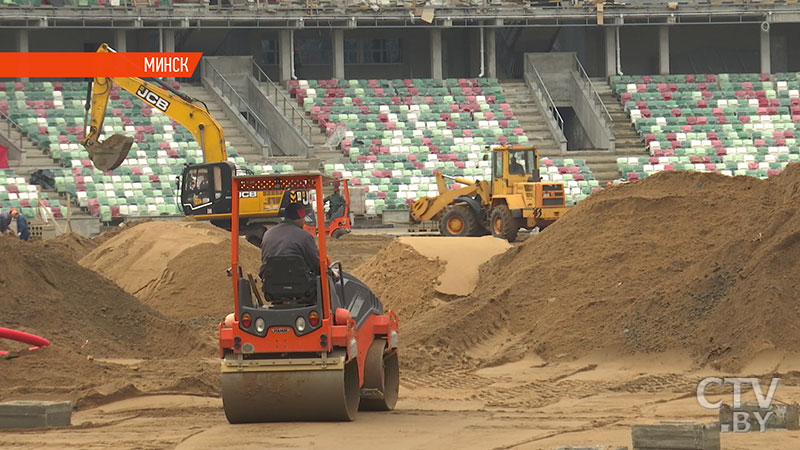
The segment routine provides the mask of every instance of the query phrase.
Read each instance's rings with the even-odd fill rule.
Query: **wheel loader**
[[[542,182],[539,173],[539,158],[537,149],[532,146],[496,146],[491,148],[491,181],[474,181],[464,178],[447,176],[439,172],[436,176],[439,194],[435,197],[424,197],[412,204],[410,213],[413,221],[419,223],[434,220],[439,222],[440,234],[447,236],[479,236],[490,234],[514,242],[520,228],[532,229],[536,227],[543,229],[561,217],[567,211],[563,182]],[[461,188],[453,189],[448,188],[448,180],[465,185]]]
[[[382,304],[366,285],[342,270],[341,263],[328,264],[326,248],[327,233],[323,204],[323,185],[337,181],[319,174],[292,174],[287,176],[275,175],[233,177],[232,188],[234,199],[239,192],[274,191],[315,191],[317,223],[320,229],[317,235],[320,260],[319,275],[309,270],[303,258],[298,256],[281,256],[268,259],[260,271],[264,285],[259,290],[252,276],[244,276],[238,259],[239,229],[239,203],[233,201],[231,214],[233,297],[235,310],[219,326],[219,348],[221,360],[221,389],[224,411],[230,423],[286,421],[353,421],[358,410],[392,410],[397,402],[399,383],[398,347],[398,317],[392,310],[385,311]]]

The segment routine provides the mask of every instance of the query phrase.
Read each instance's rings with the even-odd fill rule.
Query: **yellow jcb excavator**
[[[489,234],[514,242],[520,228],[532,229],[537,227],[541,230],[562,216],[567,210],[562,182],[542,182],[539,173],[539,158],[537,148],[530,146],[495,146],[491,150],[492,181],[472,181],[468,179],[448,176],[441,173],[436,174],[439,193],[438,197],[425,197],[418,200],[411,206],[411,218],[417,222],[438,220],[441,234],[447,236],[479,236]],[[447,179],[466,185],[457,189],[448,189]]]
[[[87,115],[90,111],[88,101],[91,97],[91,111],[88,131],[82,142],[95,166],[102,171],[114,170],[123,163],[134,141],[132,137],[116,134],[109,137],[104,142],[99,141],[103,128],[103,123],[113,83],[162,112],[182,125],[192,133],[202,150],[205,162],[201,164],[188,165],[183,171],[180,187],[180,199],[185,214],[200,220],[207,220],[220,227],[230,229],[230,220],[233,177],[237,175],[237,168],[228,158],[223,130],[209,112],[205,105],[157,79],[149,81],[134,77],[95,77],[90,83],[87,95]],[[284,195],[285,190],[270,190],[244,191],[239,193],[240,228],[246,232],[256,232],[264,229],[262,223],[277,218],[283,202],[305,201],[304,192],[291,192]],[[115,52],[106,44],[101,44],[97,52]]]

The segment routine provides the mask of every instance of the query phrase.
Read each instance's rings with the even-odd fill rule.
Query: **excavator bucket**
[[[118,134],[114,134],[102,142],[98,142],[88,150],[90,154],[90,158],[96,168],[102,171],[110,171],[120,166],[127,156],[135,139],[131,137]]]

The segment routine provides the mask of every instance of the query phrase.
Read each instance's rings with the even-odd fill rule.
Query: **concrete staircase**
[[[260,149],[255,147],[248,136],[249,131],[245,128],[237,118],[232,116],[228,109],[219,104],[214,95],[210,93],[201,85],[197,85],[181,84],[181,91],[192,97],[201,101],[206,104],[211,114],[224,130],[225,139],[229,145],[233,146],[238,153],[249,163],[256,163],[263,162],[265,159]]]
[[[236,149],[240,156],[244,157],[248,164],[264,163],[271,164],[291,164],[296,171],[319,171],[319,160],[294,157],[265,157],[258,146],[254,145],[249,136],[250,132],[228,108],[222,105],[214,94],[210,92],[202,85],[196,85],[182,84],[181,90],[192,97],[205,103],[212,115],[224,130],[226,141]]]
[[[512,110],[529,140],[530,144],[536,146],[539,150],[540,156],[555,157],[562,157],[559,144],[554,139],[529,89],[524,80],[513,79],[500,81],[507,103],[511,106]]]
[[[13,169],[16,176],[25,178],[26,182],[30,182],[30,175],[34,172],[40,169],[60,169],[61,167],[47,154],[25,136],[21,136],[21,133],[17,130],[8,126],[10,124],[4,119],[0,118],[0,133],[18,146],[21,138],[22,151],[25,153],[23,162],[10,161],[9,167]],[[74,204],[71,206],[71,214],[73,218],[78,219],[91,217],[87,212],[83,211]],[[65,196],[61,196],[54,190],[46,189],[42,189],[42,192],[47,194],[50,199],[55,199],[60,198],[65,201]]]
[[[305,113],[302,107],[297,103],[296,99],[292,98],[285,86],[276,84],[280,92],[292,101],[292,105],[283,103],[282,99],[275,99],[274,93],[270,98],[279,108],[283,110],[285,116],[291,120],[292,116],[292,106],[294,106],[305,118],[308,122],[312,123],[311,141],[314,147],[315,156],[320,160],[322,164],[345,163],[350,161],[340,150],[326,146],[327,137],[325,133],[315,124],[311,120],[310,114]],[[301,120],[295,113],[294,122],[295,126],[300,128],[301,124]],[[271,92],[271,89],[263,89],[267,92]],[[265,85],[268,83],[261,83]]]
[[[27,181],[32,173],[39,169],[49,169],[60,168],[57,164],[35,144],[26,137],[23,136],[21,142],[24,155],[22,162],[10,161],[10,168],[15,170],[15,175],[25,177]],[[19,146],[21,133],[17,130],[9,127],[9,123],[4,119],[0,119],[0,133],[13,143]]]
[[[616,155],[612,153],[601,151],[573,151],[563,154],[558,143],[554,139],[524,80],[504,80],[500,82],[506,96],[506,102],[510,104],[514,113],[530,142],[538,148],[540,156],[552,158],[570,158],[585,159],[587,164],[597,179],[602,183],[618,178]]]
[[[620,177],[616,161],[617,157],[642,156],[645,152],[644,146],[639,136],[631,125],[629,119],[617,99],[613,97],[610,84],[603,78],[592,78],[591,80],[614,121],[613,130],[616,140],[616,152],[601,151],[572,151],[562,154],[558,144],[553,138],[527,86],[523,80],[504,80],[500,82],[506,95],[506,100],[511,106],[522,127],[532,144],[538,146],[540,155],[552,158],[571,158],[584,159],[594,175],[602,185]]]

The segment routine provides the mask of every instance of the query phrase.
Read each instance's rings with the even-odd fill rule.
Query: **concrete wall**
[[[19,139],[13,141],[8,138],[5,134],[5,130],[0,130],[0,145],[1,145],[7,148],[7,159],[10,167],[12,167],[19,164],[23,157],[22,151],[19,147]]]
[[[16,41],[17,31],[16,29],[9,29],[5,28],[0,30],[0,51],[5,52],[13,52],[17,50],[17,45]]]
[[[417,30],[389,29],[354,29],[344,31],[344,40],[355,40],[397,38],[401,39],[402,62],[398,64],[345,64],[345,77],[351,79],[380,78],[424,78],[430,76],[429,35],[426,29]],[[303,65],[296,70],[297,78],[316,79],[327,79],[332,77],[333,69],[332,64],[310,65]],[[307,39],[331,39],[331,32],[315,30],[300,30],[295,32],[295,44],[298,40]],[[457,48],[451,60],[460,61],[461,57]],[[447,30],[442,33],[443,42],[447,41],[451,30]],[[456,63],[450,70],[454,73],[458,73],[460,63]],[[446,50],[446,55],[455,49]],[[445,60],[445,66],[448,66],[448,60]]]
[[[251,72],[251,56],[237,56],[213,57],[205,56],[220,73],[224,76],[243,98],[247,98],[247,79]]]
[[[114,40],[114,29],[78,29],[64,30],[48,29],[36,30],[29,30],[29,51],[78,52],[83,52],[85,49],[85,45],[89,45],[96,50],[97,46],[102,43],[108,43],[113,46]]]
[[[745,25],[681,26],[670,28],[670,67],[672,73],[725,73],[760,72],[760,40],[758,23]],[[657,44],[654,49],[657,55]]]
[[[477,29],[453,29],[443,31],[442,36],[443,58],[443,78],[467,78],[476,77],[480,71],[480,31]],[[427,46],[423,46],[419,51],[427,48]]]
[[[287,120],[282,111],[278,108],[268,99],[267,94],[260,83],[256,82],[254,78],[250,77],[246,81],[247,89],[247,100],[250,106],[268,127],[273,146],[273,152],[277,155],[305,157],[310,158],[314,156],[314,150],[313,145],[309,145],[304,141],[296,128]]]
[[[573,53],[530,53],[535,66],[557,106],[572,106],[572,80],[569,74],[573,69],[574,59]]]
[[[644,74],[658,74],[658,28],[645,26],[621,27],[619,35],[621,70],[625,75]]]
[[[559,32],[559,28],[553,27],[522,28],[518,27],[505,26],[497,29],[497,61],[499,78],[522,78],[524,69],[524,54],[534,52],[550,52]]]
[[[604,120],[591,98],[591,94],[584,89],[577,71],[572,71],[569,75],[571,96],[571,105],[583,129],[583,133],[579,135],[581,148],[588,148],[614,150],[615,149],[613,132],[610,127]],[[589,141],[592,147],[585,147]]]
[[[772,72],[795,72],[800,71],[800,47],[794,44],[800,40],[800,27],[793,24],[772,24],[770,32],[771,36],[771,44]]]
[[[605,76],[604,43],[604,29],[600,27],[569,27],[560,29],[551,51],[558,52],[572,52],[576,53],[588,75],[592,77]]]
[[[570,151],[595,148],[594,147],[585,130],[581,124],[573,108],[569,107],[563,107],[558,109],[564,121],[564,134],[568,140],[567,150]]]

